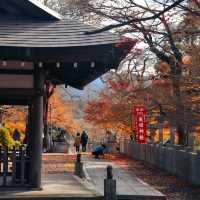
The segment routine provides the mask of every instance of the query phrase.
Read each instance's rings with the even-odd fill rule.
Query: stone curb
[[[95,188],[92,183],[93,182],[89,175],[85,166],[85,161],[83,161],[83,170],[84,178],[81,178],[75,175],[73,175],[76,180],[83,185],[92,192],[95,193],[93,194],[97,196],[101,196],[104,194],[100,194]]]

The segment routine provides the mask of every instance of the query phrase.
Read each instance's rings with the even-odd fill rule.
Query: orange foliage
[[[155,120],[157,115],[159,115],[158,104],[165,101],[168,106],[168,101],[170,101],[172,93],[172,85],[171,80],[164,79],[154,80],[150,82],[150,84],[142,80],[138,81],[132,81],[122,75],[113,78],[107,81],[107,86],[100,94],[99,99],[88,102],[85,111],[85,115],[84,117],[86,121],[94,125],[99,126],[103,128],[109,128],[119,133],[128,134],[132,133],[134,128],[133,120],[134,122],[133,109],[134,105],[145,105],[148,110],[147,122],[151,124],[153,120]]]
[[[166,62],[163,61],[159,63],[158,66],[159,67],[157,67],[161,74],[166,75],[168,75],[171,71],[170,65]]]
[[[138,104],[142,105],[145,104],[146,96],[144,87],[140,87],[139,85],[135,85],[126,79],[116,79],[118,78],[107,81],[107,87],[102,91],[98,100],[94,100],[89,102],[88,103],[85,110],[85,115],[84,117],[86,121],[100,127],[112,129],[118,133],[123,133],[128,134],[132,133],[133,124],[132,113],[133,106]]]
[[[18,129],[21,133],[25,133],[26,125],[26,115],[27,117],[26,111],[27,113],[26,107],[18,106],[6,106],[8,107],[4,107],[3,117],[3,121],[6,125],[6,126],[10,128],[11,132],[12,132],[16,129]]]
[[[184,57],[183,55],[182,62],[185,66],[186,65],[192,65],[192,57],[189,55],[185,55]]]
[[[48,120],[50,123],[52,122],[54,124],[59,127],[65,128],[67,131],[72,132],[76,132],[79,127],[75,120],[74,119],[74,115],[73,110],[74,106],[73,103],[62,99],[62,97],[61,93],[57,88],[54,93],[51,97],[49,103],[49,112],[51,112],[51,118],[50,120],[50,116],[49,115]],[[52,120],[51,122],[50,121],[51,119]]]

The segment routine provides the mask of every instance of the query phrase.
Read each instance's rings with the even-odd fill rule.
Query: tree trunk
[[[49,133],[48,128],[48,118],[49,104],[49,100],[51,96],[52,94],[53,96],[54,91],[56,86],[54,85],[52,85],[48,82],[47,81],[45,85],[45,89],[44,106],[44,119],[43,117],[44,123],[44,147],[47,151],[51,151],[51,145],[52,147],[51,140],[52,137]]]
[[[181,145],[186,145],[187,141],[186,143],[187,139],[184,128],[182,125],[183,124],[177,124],[178,139],[178,144]]]
[[[184,105],[181,96],[181,85],[180,81],[181,73],[181,66],[178,64],[173,65],[175,66],[174,70],[172,74],[172,79],[173,93],[175,101],[175,113],[174,115],[177,129],[178,135],[178,144],[181,145],[185,145],[186,143],[185,119],[184,114]]]

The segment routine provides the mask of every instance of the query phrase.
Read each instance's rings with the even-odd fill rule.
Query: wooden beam
[[[15,69],[17,70],[11,69],[1,69],[0,67],[0,74],[7,74],[20,75],[20,74],[23,75],[29,75],[33,74],[34,71],[32,70],[19,70]]]
[[[22,89],[10,88],[3,88],[5,89],[0,89],[0,98],[5,98],[7,97],[18,98],[16,97],[21,98],[27,97],[32,97],[34,92],[33,93],[33,89],[26,89],[20,88]]]
[[[19,47],[0,47],[0,59],[3,60],[23,60],[31,62],[39,62],[39,61],[52,63],[50,62],[69,62],[90,61],[96,61],[107,62],[113,58],[113,48],[111,44],[107,45],[90,46],[80,47],[70,47],[62,48],[64,47],[58,48],[29,48],[23,47],[25,48]]]
[[[0,105],[20,105],[25,106],[30,105],[31,99],[15,99],[11,98],[13,99],[5,98],[7,99],[0,99]]]

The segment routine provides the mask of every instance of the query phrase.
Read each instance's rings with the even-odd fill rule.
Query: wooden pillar
[[[32,134],[32,112],[33,114],[32,109],[32,104],[30,105],[28,105],[28,121],[26,134],[28,135],[26,135],[27,139],[27,151],[30,156],[31,152],[30,154],[31,149],[31,144],[32,138],[31,140]]]
[[[35,66],[34,83],[34,96],[33,100],[32,125],[31,148],[31,163],[30,176],[31,187],[37,189],[41,189],[41,177],[42,157],[42,145],[43,125],[43,97],[44,77],[44,73],[42,69],[41,69],[37,66]]]

